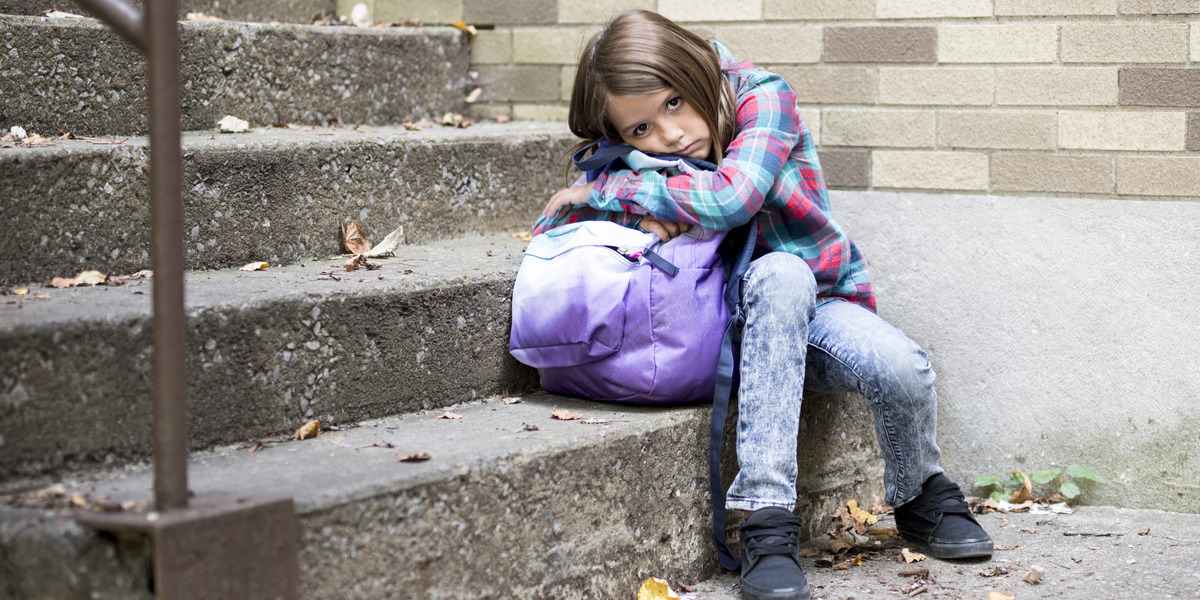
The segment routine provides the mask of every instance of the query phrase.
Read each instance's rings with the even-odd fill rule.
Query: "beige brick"
[[[726,44],[737,58],[752,61],[759,64],[815,63],[821,61],[822,43],[822,30],[818,26],[788,25],[717,26],[713,28],[713,37]]]
[[[565,101],[569,101],[573,94],[574,82],[575,76],[578,70],[576,66],[567,66],[562,68],[560,77],[561,91],[561,99]]]
[[[997,71],[996,94],[996,104],[1003,105],[1070,106],[1111,106],[1117,103],[1119,91],[1119,70],[1115,67],[1034,67],[1030,68],[1002,68]]]
[[[823,58],[825,62],[845,62],[868,63],[872,62],[909,63],[932,63],[937,61],[937,29],[932,27],[873,26],[839,27],[827,26],[824,30],[824,53]]]
[[[1193,62],[1200,61],[1200,22],[1192,23],[1190,27],[1190,58]]]
[[[1186,117],[1184,112],[1111,112],[1089,111],[1059,111],[1058,144],[1060,148],[1076,149],[1148,151],[1184,151],[1186,142]]]
[[[903,148],[933,148],[935,143],[935,112],[916,110],[881,110],[827,109],[823,115],[822,144],[832,146],[896,147]]]
[[[1056,114],[1049,111],[942,111],[938,113],[937,139],[940,147],[967,148],[1018,149],[1026,150],[1055,148]]]
[[[827,186],[831,188],[867,188],[870,184],[870,152],[865,150],[854,150],[830,148],[819,148],[818,156]]]
[[[1089,156],[1059,155],[1040,153],[995,153],[991,159],[991,180],[994,191],[1015,191],[1092,194],[1109,194],[1113,192],[1114,164],[1113,158],[1106,156]]]
[[[508,64],[512,62],[513,49],[512,44],[512,31],[508,29],[497,29],[493,30],[480,30],[471,40],[471,63],[476,65],[491,64]]]
[[[1125,14],[1189,14],[1200,13],[1200,0],[1120,0],[1120,13]]]
[[[572,65],[577,64],[582,49],[587,40],[594,34],[594,30],[578,28],[517,28],[512,31],[513,59],[514,64],[549,64]]]
[[[988,185],[988,157],[985,153],[965,152],[898,151],[874,151],[872,158],[872,181],[875,188],[928,189],[949,190],[986,190]]]
[[[557,101],[560,96],[559,68],[554,66],[480,66],[475,69],[479,74],[478,83],[483,90],[479,102],[534,102]]]
[[[563,122],[567,121],[569,110],[568,106],[555,104],[531,104],[519,103],[513,105],[513,113],[512,117],[514,120],[529,121],[558,121]]]
[[[373,17],[376,21],[387,22],[414,19],[426,24],[447,24],[463,18],[463,0],[376,0],[374,4],[374,12]]]
[[[1185,62],[1188,56],[1188,25],[1183,23],[1071,23],[1062,25],[1061,38],[1061,54],[1063,62],[1126,63]]]
[[[1200,197],[1200,158],[1188,157],[1138,157],[1130,156],[1117,158],[1117,194],[1128,195],[1179,196]]]
[[[991,17],[993,13],[992,0],[876,0],[876,17],[880,19],[935,18],[942,18]]]
[[[1052,24],[1018,24],[1014,25],[942,25],[938,27],[937,42],[937,58],[940,63],[1051,63],[1057,59],[1058,45],[1058,35],[1057,26]]]
[[[1074,15],[1115,15],[1117,11],[1118,0],[995,0],[995,15],[1000,16],[1051,16]]]
[[[565,23],[598,25],[604,23],[619,11],[631,9],[654,10],[655,6],[655,0],[558,0],[558,23]]]
[[[798,67],[781,66],[772,68],[790,83],[796,93],[797,103],[845,104],[874,104],[876,100],[877,77],[874,69],[863,67]]]
[[[734,2],[727,0],[658,0],[658,12],[667,18],[680,22],[741,21],[762,21],[762,8],[763,0],[746,0],[742,2]]]
[[[847,19],[870,19],[874,17],[874,0],[765,0],[764,15],[766,19],[836,20]]]
[[[821,137],[822,117],[820,108],[816,107],[797,107],[797,110],[808,127],[813,137],[813,144],[821,144]]]
[[[881,67],[879,71],[879,103],[884,104],[948,105],[991,105],[994,98],[994,79],[993,70],[989,68],[900,67]]]
[[[463,0],[463,20],[473,24],[552,24],[557,22],[557,0]]]

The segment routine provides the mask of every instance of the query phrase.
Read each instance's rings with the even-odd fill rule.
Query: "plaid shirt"
[[[802,258],[814,272],[820,301],[842,298],[875,311],[875,298],[865,263],[857,248],[832,217],[823,176],[808,127],[796,109],[794,91],[781,76],[759,69],[749,62],[736,62],[724,46],[715,41],[723,70],[734,88],[738,131],[717,170],[690,175],[649,171],[607,171],[597,179],[587,206],[579,206],[559,218],[540,217],[533,228],[535,234],[575,221],[607,219],[633,228],[642,215],[650,214],[662,220],[685,223],[715,230],[730,230],[756,217],[759,231],[756,252],[776,251],[789,252]]]

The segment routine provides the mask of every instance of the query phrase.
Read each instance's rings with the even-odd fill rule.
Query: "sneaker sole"
[[[762,592],[741,587],[741,593],[743,600],[810,600],[811,596],[811,587],[806,583],[802,589],[785,592]]]
[[[926,553],[934,558],[945,559],[991,558],[994,551],[994,545],[992,540],[952,544],[942,543],[930,543],[904,532],[900,532],[903,539],[918,546]]]

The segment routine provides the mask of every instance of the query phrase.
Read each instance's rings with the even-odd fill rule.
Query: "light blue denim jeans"
[[[803,390],[860,393],[873,413],[875,430],[884,460],[885,502],[898,507],[917,496],[925,479],[943,470],[938,466],[940,451],[936,443],[936,396],[933,385],[935,376],[924,351],[900,331],[866,308],[839,299],[818,305],[814,275],[803,260],[789,253],[773,252],[752,261],[742,281],[741,300],[745,322],[742,336],[738,396],[737,452],[740,469],[727,494],[727,508],[751,511],[771,505],[793,509],[796,501],[797,441]]]

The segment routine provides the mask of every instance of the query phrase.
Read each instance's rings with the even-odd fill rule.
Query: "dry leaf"
[[[428,453],[420,452],[409,455],[400,457],[398,459],[399,462],[421,462],[425,461],[430,460],[431,457]]]
[[[366,238],[359,226],[354,221],[350,221],[342,225],[343,243],[348,253],[365,255],[371,250],[372,245]]]
[[[474,26],[466,24],[465,22],[460,20],[456,20],[450,24],[455,27],[468,33],[473,36],[477,34],[477,30]]]
[[[926,568],[910,568],[899,571],[898,575],[904,577],[914,577],[925,578],[929,576],[929,570]]]
[[[443,116],[439,121],[440,124],[451,127],[464,128],[468,127],[474,123],[474,120],[457,113],[447,112]]]
[[[217,124],[219,133],[240,133],[249,131],[249,122],[231,115],[225,115]]]
[[[99,271],[90,270],[88,271],[84,271],[78,274],[75,279],[75,285],[98,285],[107,282],[109,276]]]
[[[1020,471],[1011,471],[1015,474],[1019,473],[1023,479],[1024,483],[1023,486],[1012,494],[1009,500],[1010,504],[1020,504],[1032,500],[1032,485],[1031,481],[1027,475]]]
[[[400,226],[391,232],[377,245],[370,248],[370,250],[364,253],[367,258],[377,258],[393,254],[403,243],[405,239],[404,236],[403,226]]]
[[[20,288],[18,289],[13,290],[14,295],[23,296],[27,294],[28,294],[28,288]]]
[[[348,271],[355,271],[360,265],[367,266],[367,261],[365,256],[361,254],[354,254],[345,262],[345,269]]]
[[[680,598],[670,587],[667,581],[659,578],[651,577],[643,582],[637,594],[637,600],[677,600]]]
[[[1030,569],[1023,579],[1026,583],[1035,584],[1039,582],[1045,573],[1044,569],[1036,565],[1030,567]]]
[[[49,286],[61,289],[74,287],[75,283],[73,278],[54,277],[48,284]]]
[[[558,410],[556,406],[551,413],[551,417],[554,419],[567,421],[570,420],[574,420],[583,419],[583,414],[575,413],[565,409]]]
[[[463,100],[468,103],[473,103],[477,101],[480,96],[482,92],[482,88],[474,88]]]
[[[852,500],[847,501],[848,512],[856,522],[868,525],[873,525],[877,523],[878,517],[858,507],[857,500]]]
[[[605,425],[609,423],[607,420],[596,418],[588,418],[580,421],[581,424],[594,425]]]
[[[815,548],[800,548],[798,551],[798,555],[802,557],[815,557],[820,555],[821,551]]]
[[[268,262],[261,261],[257,261],[246,264],[238,269],[241,271],[245,271],[249,272],[263,270],[268,267]]]
[[[517,238],[525,242],[530,242],[532,239],[532,234],[528,231],[523,232],[508,234],[512,237]]]
[[[1140,536],[1145,536],[1149,534],[1150,532],[1150,528],[1147,528],[1136,533]],[[19,294],[20,290],[18,290]]]
[[[406,130],[413,131],[419,131],[423,129],[421,126],[415,123],[408,121],[401,124]]]
[[[312,437],[317,437],[319,433],[319,420],[312,420],[307,423],[298,429],[292,437],[302,440]]]
[[[448,411],[440,415],[439,419],[457,420],[463,418],[462,416]]]
[[[191,21],[218,22],[223,20],[222,19],[214,16],[199,12],[190,12],[186,14],[186,20]]]
[[[900,539],[900,536],[896,527],[892,526],[893,527],[875,528],[868,529],[866,533],[871,536],[880,540],[893,539]]]
[[[506,405],[518,404],[522,402],[522,397],[506,397],[502,398],[502,402]]]
[[[1015,596],[1011,596],[1007,595],[997,592],[990,592],[988,600],[1015,600]]]
[[[830,540],[828,544],[829,550],[835,554],[839,554],[847,551],[853,547],[853,544],[848,541],[844,538],[839,536]]]
[[[506,123],[510,121],[511,117],[505,114],[498,114],[493,116],[493,120],[499,123]]]
[[[907,548],[902,548],[901,555],[905,563],[911,563],[926,560],[927,557],[923,554],[912,551]]]

